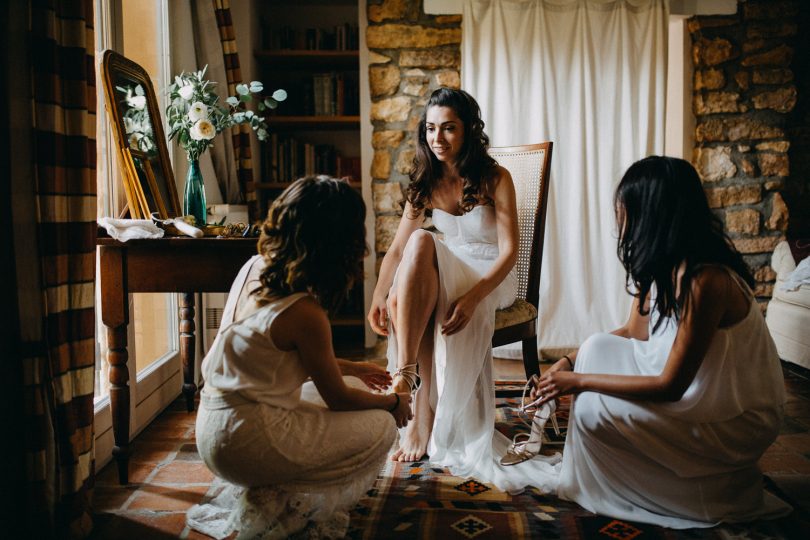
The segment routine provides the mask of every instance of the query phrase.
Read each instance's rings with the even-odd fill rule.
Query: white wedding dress
[[[514,301],[517,289],[517,276],[513,270],[495,290],[478,305],[468,325],[460,332],[446,337],[440,331],[450,303],[468,291],[491,267],[498,255],[497,232],[494,207],[481,205],[458,217],[438,209],[433,210],[433,223],[443,236],[433,235],[437,255],[439,279],[439,295],[435,312],[433,380],[430,385],[430,402],[435,413],[432,432],[427,451],[431,463],[449,467],[453,474],[464,477],[475,477],[478,481],[492,483],[503,490],[516,491],[531,483],[547,492],[556,490],[560,456],[548,457],[539,456],[533,460],[509,467],[500,466],[499,459],[507,450],[511,441],[494,429],[495,398],[492,368],[492,340],[496,309],[510,306]],[[388,368],[392,373],[396,370],[397,342],[395,332],[390,327],[388,345]]]

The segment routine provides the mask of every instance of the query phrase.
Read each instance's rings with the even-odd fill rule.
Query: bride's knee
[[[632,348],[631,342],[624,338],[608,333],[597,333],[592,335],[584,341],[578,351],[576,361],[576,372],[604,372],[608,365],[612,365],[611,359],[617,355],[621,355],[626,347]]]
[[[433,261],[435,254],[435,244],[432,234],[422,229],[418,229],[411,234],[406,245],[403,260],[420,261]],[[408,259],[404,258],[406,254]]]

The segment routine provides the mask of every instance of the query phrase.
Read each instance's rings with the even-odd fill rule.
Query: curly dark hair
[[[465,91],[441,87],[432,93],[426,105],[417,129],[417,147],[412,169],[409,175],[410,181],[405,191],[405,201],[410,202],[414,215],[426,209],[437,180],[442,177],[442,166],[427,144],[426,133],[426,119],[428,110],[435,106],[449,107],[456,113],[463,125],[464,140],[457,159],[458,171],[463,180],[461,208],[464,212],[468,212],[482,201],[486,204],[493,204],[490,182],[497,174],[497,162],[486,152],[489,145],[489,138],[485,133],[479,105],[473,97]]]
[[[651,155],[631,165],[617,187],[614,198],[619,234],[617,254],[626,272],[626,287],[632,284],[642,299],[646,297],[654,282],[656,291],[653,308],[661,315],[654,328],[655,331],[666,316],[674,315],[679,318],[688,299],[691,283],[700,265],[717,264],[730,267],[753,288],[754,280],[749,268],[724,231],[722,222],[710,209],[698,174],[690,163],[682,159]],[[674,276],[683,262],[686,266],[680,285],[680,294],[676,296]],[[640,302],[639,313],[646,316],[649,312]]]
[[[302,178],[295,181],[274,201],[262,226],[257,249],[264,259],[265,267],[260,276],[260,286],[252,292],[262,304],[273,298],[299,292],[311,292],[324,308],[332,312],[338,309],[355,282],[363,278],[362,260],[369,250],[365,240],[365,223],[366,207],[359,193],[344,181],[322,175]]]

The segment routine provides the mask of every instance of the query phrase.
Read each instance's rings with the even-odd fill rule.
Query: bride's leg
[[[430,402],[431,385],[433,366],[434,341],[433,318],[429,318],[429,322],[420,344],[417,359],[422,384],[415,397],[413,406],[414,417],[409,423],[401,436],[399,449],[392,454],[391,460],[406,462],[420,460],[426,453],[432,430],[434,415]]]
[[[397,369],[402,368],[416,361],[422,339],[435,308],[438,296],[438,268],[434,241],[430,233],[418,229],[411,236],[405,248],[397,273],[397,282],[391,309],[397,343]],[[393,382],[393,390],[397,392],[406,392],[410,390],[407,379],[403,377],[396,377]],[[424,383],[425,377],[420,374]]]

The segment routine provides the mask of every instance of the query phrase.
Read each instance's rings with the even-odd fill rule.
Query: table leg
[[[130,454],[129,438],[130,424],[130,394],[127,343],[127,324],[112,328],[107,327],[109,372],[110,390],[110,400],[114,439],[114,445],[112,453],[117,462],[119,483],[128,484],[128,465]]]
[[[194,380],[195,354],[195,325],[194,321],[195,311],[195,304],[194,293],[181,293],[180,298],[180,354],[182,362],[184,383],[183,384],[183,393],[185,397],[188,412],[193,412],[195,408],[194,401],[197,389]]]

